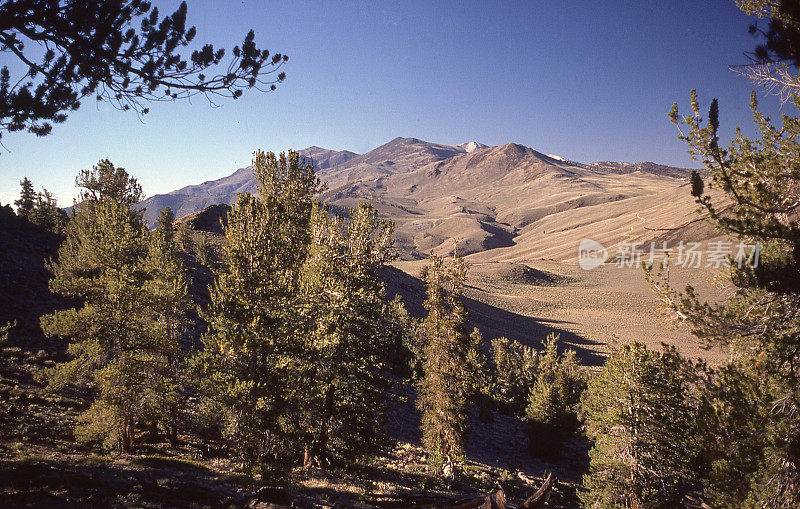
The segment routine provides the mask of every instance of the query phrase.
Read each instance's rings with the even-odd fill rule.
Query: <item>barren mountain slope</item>
[[[173,209],[176,217],[181,217],[202,210],[207,206],[223,203],[232,204],[239,193],[256,192],[256,187],[252,172],[252,167],[248,166],[237,170],[229,176],[195,185],[188,186],[166,194],[155,195],[140,202],[138,206],[146,209],[146,219],[149,226],[154,225],[159,213],[163,208],[168,206]],[[318,168],[323,169],[344,164],[358,155],[352,152],[329,150],[313,146],[299,151],[302,156],[311,159]]]
[[[490,148],[474,141],[458,145],[443,145],[412,138],[397,138],[362,155],[312,146],[299,152],[318,166],[318,174],[328,187],[322,198],[338,211],[355,205],[362,200],[370,200],[384,216],[395,221],[397,246],[402,259],[418,259],[433,253],[450,253],[456,244],[462,254],[482,253],[481,260],[523,260],[531,258],[575,259],[580,239],[592,238],[611,248],[621,242],[649,241],[668,234],[665,228],[679,227],[695,218],[693,201],[684,187],[689,171],[651,163],[598,162],[586,165],[546,155],[515,143]],[[147,208],[149,224],[164,206],[172,207],[178,218],[217,203],[232,203],[239,192],[254,192],[255,183],[249,166],[224,178],[149,198],[140,204]],[[670,240],[705,240],[716,235],[706,226],[694,225],[689,229],[669,234]]]
[[[648,241],[657,237],[661,229],[678,227],[695,218],[695,206],[685,187],[688,175],[686,170],[647,163],[598,163],[587,165],[555,159],[516,143],[458,154],[444,160],[431,162],[415,170],[354,181],[328,191],[323,198],[337,207],[350,207],[360,200],[369,200],[396,223],[396,237],[401,258],[412,259],[432,253],[450,253],[456,243],[461,254],[481,253],[481,260],[519,260],[531,258],[575,259],[581,238],[592,238],[611,246],[621,242]],[[717,236],[710,228],[696,226],[689,232],[692,240],[703,240]]]
[[[411,171],[433,162],[438,162],[466,152],[466,147],[445,145],[427,142],[414,138],[406,138],[398,137],[391,141],[357,157],[351,159],[340,165],[319,172],[320,177],[327,183],[330,189],[338,188],[347,184],[359,181],[367,181],[389,175]]]

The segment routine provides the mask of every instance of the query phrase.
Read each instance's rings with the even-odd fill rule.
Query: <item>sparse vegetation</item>
[[[690,114],[681,117],[675,104],[669,116],[703,170],[683,170],[650,163],[579,163],[511,143],[497,147],[436,144],[400,137],[366,155],[311,147],[299,152],[253,154],[254,193],[248,170],[149,202],[168,203],[183,211],[208,204],[206,189],[238,195],[233,206],[219,203],[177,219],[171,208],[146,213],[142,188],[131,174],[106,159],[78,174],[79,197],[69,218],[50,192],[23,178],[16,213],[7,205],[0,212],[0,505],[285,507],[340,506],[671,508],[791,508],[800,507],[800,128],[800,116],[784,115],[778,127],[750,100],[758,136],[750,139],[737,130],[729,147],[722,149],[719,104],[714,99],[704,120],[697,92],[690,92]],[[7,68],[0,75],[0,130],[46,134],[89,94],[143,114],[159,89],[168,101],[201,93],[238,97],[281,66],[286,58],[257,49],[251,32],[226,73],[209,77],[200,73],[220,63],[225,55],[207,45],[186,59],[175,52],[195,37],[185,26],[186,4],[162,21],[149,2],[50,2],[26,0],[1,4],[0,49],[23,59],[22,80],[12,85]],[[614,261],[593,268],[568,266],[576,256],[570,240],[602,231],[602,242],[674,239],[735,239],[723,292],[706,303],[697,287],[673,288],[665,242],[663,265],[645,265],[645,277],[605,271]],[[747,74],[780,89],[800,112],[800,80],[788,70],[800,64],[800,12],[788,2],[740,0],[742,10],[770,18]],[[690,361],[691,346],[652,348],[663,337],[653,312],[658,300],[715,353]],[[689,221],[692,232],[651,227],[655,216],[671,224],[695,200],[710,221]],[[23,39],[45,44],[38,64],[28,59]],[[469,258],[441,256],[455,239]],[[611,343],[608,358],[599,352],[616,333],[627,339]],[[676,206],[680,179],[691,188]],[[644,316],[655,326],[628,327]],[[80,34],[71,29],[82,19],[88,26]],[[758,246],[743,260],[742,246]],[[607,258],[607,245],[591,248]]]

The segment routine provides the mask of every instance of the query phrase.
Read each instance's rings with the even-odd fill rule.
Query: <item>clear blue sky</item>
[[[75,174],[106,157],[138,177],[147,196],[224,176],[248,164],[255,148],[277,151],[314,145],[363,153],[400,135],[449,144],[475,140],[492,145],[514,142],[579,161],[652,161],[681,166],[695,166],[665,115],[676,99],[686,112],[689,89],[696,88],[705,107],[713,96],[720,99],[722,131],[731,131],[734,125],[750,126],[749,95],[752,86],[726,67],[744,61],[743,51],[753,50],[754,40],[746,31],[751,19],[739,11],[732,0],[467,2],[296,2],[196,0],[189,2],[189,22],[198,28],[197,40],[232,48],[252,26],[260,46],[289,55],[286,82],[273,93],[250,92],[237,101],[224,101],[214,109],[201,97],[188,102],[157,103],[143,120],[90,100],[45,139],[17,133],[4,134],[0,166],[0,202],[7,203],[17,197],[22,176],[55,192],[62,205],[72,204]],[[762,104],[777,119],[778,99],[763,97]],[[163,13],[171,13],[179,2],[155,1]]]

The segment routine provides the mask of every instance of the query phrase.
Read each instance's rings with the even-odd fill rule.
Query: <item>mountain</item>
[[[329,150],[314,146],[299,151],[300,155],[313,161],[317,168],[319,177],[328,184],[328,189],[340,187],[350,182],[374,179],[382,176],[411,171],[432,162],[442,161],[455,155],[465,153],[463,146],[454,146],[425,142],[419,139],[399,137],[373,150],[361,155],[348,151]],[[146,219],[149,226],[153,226],[160,210],[167,206],[173,209],[177,218],[201,210],[210,205],[221,203],[232,204],[240,192],[256,192],[255,181],[252,174],[252,167],[248,166],[237,170],[227,177],[190,186],[166,194],[156,195],[141,201],[139,206],[146,209]],[[482,145],[472,142],[474,146]]]
[[[354,158],[358,157],[359,154],[347,150],[339,151],[326,149],[315,146],[312,146],[299,151],[301,155],[312,160],[316,167],[321,170],[341,165]]]
[[[433,253],[450,253],[456,244],[460,253],[482,259],[515,261],[543,257],[565,260],[577,257],[577,247],[582,238],[594,238],[612,246],[624,240],[651,241],[659,229],[679,226],[693,219],[695,206],[688,192],[680,187],[687,182],[690,170],[645,163],[614,163],[582,164],[555,158],[518,144],[509,144],[460,153],[440,161],[433,161],[414,170],[349,183],[324,193],[324,200],[339,208],[353,207],[359,200],[370,200],[382,214],[396,222],[395,238],[401,258],[412,259]],[[710,228],[698,227],[692,233],[701,240],[717,235]]]
[[[474,141],[463,143],[464,144],[457,145],[457,147],[461,148],[468,153],[484,149],[489,147],[481,143]]]
[[[398,173],[403,173],[411,171],[433,162],[442,161],[465,152],[464,148],[427,142],[414,138],[406,138],[398,137],[391,141],[357,157],[351,159],[342,165],[319,172],[320,177],[327,182],[329,189],[337,188],[350,183],[374,179]]]
[[[233,204],[239,193],[256,191],[256,186],[252,171],[252,165],[237,170],[229,176],[195,185],[188,186],[166,194],[154,195],[140,202],[137,206],[146,209],[145,215],[148,226],[153,227],[160,211],[165,207],[169,206],[178,218],[202,210],[208,206],[222,203]],[[352,152],[331,150],[313,146],[299,151],[300,155],[309,159],[321,170],[341,166],[359,155]]]
[[[671,231],[695,218],[695,206],[685,187],[691,171],[649,162],[634,163],[602,162],[584,164],[549,155],[515,143],[491,147],[473,141],[457,145],[431,143],[419,139],[398,137],[362,155],[312,146],[299,152],[316,163],[319,177],[328,185],[321,198],[340,212],[366,199],[374,204],[380,213],[395,222],[396,245],[401,259],[423,258],[429,253],[449,253],[456,244],[460,253],[482,259],[515,261],[533,258],[574,259],[581,239],[588,237],[610,246],[626,241],[648,242],[664,238],[677,241],[686,233],[694,240],[706,240],[718,235],[704,225],[693,225],[683,233]],[[159,209],[170,205],[178,218],[218,203],[233,203],[238,193],[256,191],[250,167],[237,170],[230,176],[149,198],[140,204],[148,209],[149,223],[153,222]]]

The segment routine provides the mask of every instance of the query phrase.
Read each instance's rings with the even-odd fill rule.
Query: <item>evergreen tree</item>
[[[557,460],[562,442],[574,434],[578,427],[577,415],[581,397],[586,385],[585,373],[580,366],[574,351],[570,350],[562,355],[557,352],[558,336],[551,333],[544,342],[544,350],[540,355],[535,381],[530,389],[526,414],[531,430],[531,451],[538,456],[551,461]]]
[[[313,196],[322,189],[313,166],[294,151],[276,156],[258,151],[253,161],[259,195],[241,194],[229,215],[225,248],[227,264],[218,271],[210,309],[207,314],[209,331],[204,338],[206,349],[193,360],[206,394],[222,408],[226,435],[246,458],[258,462],[298,455],[303,439],[300,407],[307,404],[302,398],[305,389],[302,375],[308,368],[308,340],[310,327],[305,319],[301,288],[303,267],[309,254]]]
[[[102,160],[91,170],[82,170],[76,182],[82,189],[74,217],[68,224],[65,240],[59,250],[58,261],[50,266],[54,276],[50,283],[51,290],[66,296],[79,298],[83,304],[76,308],[58,311],[42,317],[42,326],[46,333],[66,337],[70,342],[69,351],[73,359],[46,372],[50,387],[56,388],[75,381],[92,378],[100,394],[83,416],[76,432],[79,439],[103,438],[106,446],[118,445],[125,453],[133,449],[135,425],[152,413],[153,394],[161,389],[153,384],[160,384],[176,351],[172,339],[160,324],[164,314],[157,311],[151,291],[159,282],[153,280],[164,276],[148,269],[146,261],[150,247],[142,213],[130,207],[142,198],[141,186],[122,168],[115,167],[109,160]]]
[[[432,255],[423,275],[427,285],[427,296],[425,307],[428,313],[420,328],[423,339],[423,376],[417,386],[417,405],[421,413],[421,426],[424,445],[428,452],[431,465],[436,469],[446,460],[458,460],[464,456],[464,440],[468,427],[468,404],[475,390],[472,383],[479,368],[475,364],[477,347],[476,342],[477,336],[467,334],[465,329],[466,311],[460,299],[468,268],[466,262],[457,256],[447,265],[442,258]]]
[[[797,93],[800,87],[796,72],[800,64],[800,5],[795,1],[755,0],[736,0],[738,7],[747,14],[769,19],[767,29],[762,29],[757,22],[752,24],[749,29],[751,34],[760,38],[763,42],[757,45],[754,51],[747,54],[750,59],[750,63],[732,68],[770,91],[778,92],[784,99],[788,99],[792,93]]]
[[[602,371],[590,380],[583,402],[587,435],[595,442],[590,454],[590,471],[584,479],[584,485],[588,490],[580,495],[587,507],[622,508],[632,507],[665,508],[678,507],[685,492],[687,479],[691,479],[692,439],[696,404],[691,399],[696,368],[680,357],[674,348],[666,348],[661,354],[650,351],[641,343],[634,343],[613,350]]]
[[[308,436],[306,464],[313,460],[347,459],[368,454],[378,454],[384,438],[382,423],[389,385],[387,375],[389,356],[393,350],[392,309],[383,294],[384,288],[377,272],[390,257],[392,224],[379,219],[376,210],[367,203],[362,203],[345,218],[330,215],[326,207],[316,207],[312,227],[313,237],[310,255],[305,270],[305,286],[313,327],[310,347],[312,363],[304,383],[310,391],[303,413],[303,420]]]
[[[503,404],[509,407],[512,413],[518,415],[523,413],[528,402],[529,390],[535,384],[539,361],[538,354],[535,349],[502,337],[493,339],[491,343],[492,351],[492,358],[495,372],[493,392],[496,398]]]
[[[21,188],[20,198],[13,203],[17,206],[17,215],[26,219],[28,219],[36,204],[36,194],[34,191],[33,185],[27,177],[24,177],[22,181],[20,182]]]
[[[137,358],[141,322],[134,318],[142,303],[143,272],[140,265],[146,254],[145,231],[141,213],[132,210],[129,205],[141,199],[141,187],[123,168],[115,168],[109,160],[103,160],[91,170],[82,171],[76,182],[82,189],[78,207],[59,252],[58,262],[51,267],[54,276],[50,284],[51,290],[66,296],[83,298],[83,306],[58,312],[42,317],[42,326],[46,333],[66,337],[70,340],[69,352],[74,359],[58,366],[49,373],[52,388],[92,375],[101,395],[83,415],[83,424],[76,431],[80,438],[104,437],[106,445],[117,443],[126,453],[132,449],[138,387],[144,383]]]
[[[161,211],[155,228],[149,236],[148,256],[144,261],[144,269],[149,273],[144,288],[148,301],[149,310],[153,315],[152,332],[157,339],[158,355],[153,358],[153,373],[146,388],[144,413],[153,424],[162,425],[170,442],[175,445],[177,441],[180,408],[184,406],[185,399],[183,391],[184,381],[183,353],[180,342],[191,304],[188,294],[188,284],[183,264],[179,256],[175,238],[174,213],[167,207]]]
[[[187,4],[183,1],[173,14],[161,18],[158,10],[147,0],[95,0],[88,2],[60,0],[9,0],[0,4],[0,53],[18,58],[17,65],[0,68],[0,133],[25,130],[39,136],[49,135],[53,123],[63,123],[70,112],[79,109],[82,98],[89,97],[108,102],[122,110],[134,110],[141,114],[149,113],[148,102],[183,99],[198,95],[239,98],[246,89],[273,90],[286,76],[279,70],[289,58],[258,48],[252,29],[244,38],[242,44],[233,48],[228,63],[224,65],[225,49],[202,43],[190,54],[181,50],[193,42],[196,29],[187,25]]]
[[[43,188],[42,192],[38,193],[35,206],[29,215],[28,219],[34,224],[55,233],[62,234],[66,224],[68,220],[67,214],[57,206],[57,200],[48,190]]]
[[[775,475],[780,473],[780,465],[772,461],[773,451],[781,444],[773,442],[786,432],[778,428],[787,424],[785,419],[774,419],[774,413],[766,410],[775,408],[775,402],[779,400],[779,386],[765,382],[764,373],[757,361],[749,360],[725,364],[717,369],[705,372],[699,385],[699,406],[695,429],[696,460],[693,466],[694,478],[702,483],[705,498],[716,507],[761,507],[769,498],[770,482]],[[790,504],[790,500],[785,500],[780,503]]]
[[[742,245],[752,246],[743,258],[737,249],[732,256],[729,276],[736,290],[727,302],[712,304],[705,303],[690,285],[682,293],[670,288],[668,281],[651,272],[648,276],[653,287],[689,324],[694,334],[710,343],[729,345],[733,369],[755,370],[752,378],[761,384],[759,392],[774,396],[771,402],[765,401],[751,414],[736,414],[769,435],[764,459],[754,471],[737,472],[728,468],[728,483],[734,486],[751,485],[754,479],[762,479],[748,496],[769,507],[794,507],[800,504],[800,354],[800,222],[798,215],[800,170],[795,162],[800,158],[800,117],[784,115],[780,129],[759,111],[755,93],[750,97],[753,116],[760,135],[758,139],[747,138],[737,129],[729,148],[723,149],[719,143],[719,108],[716,100],[712,101],[706,122],[701,117],[697,94],[691,91],[691,115],[680,117],[675,104],[669,116],[678,126],[686,126],[680,137],[689,144],[691,156],[703,162],[707,175],[695,172],[692,177],[692,193],[716,226],[724,233],[737,237]],[[769,426],[763,426],[761,415],[770,415]],[[794,95],[794,108],[800,108],[800,97]]]

